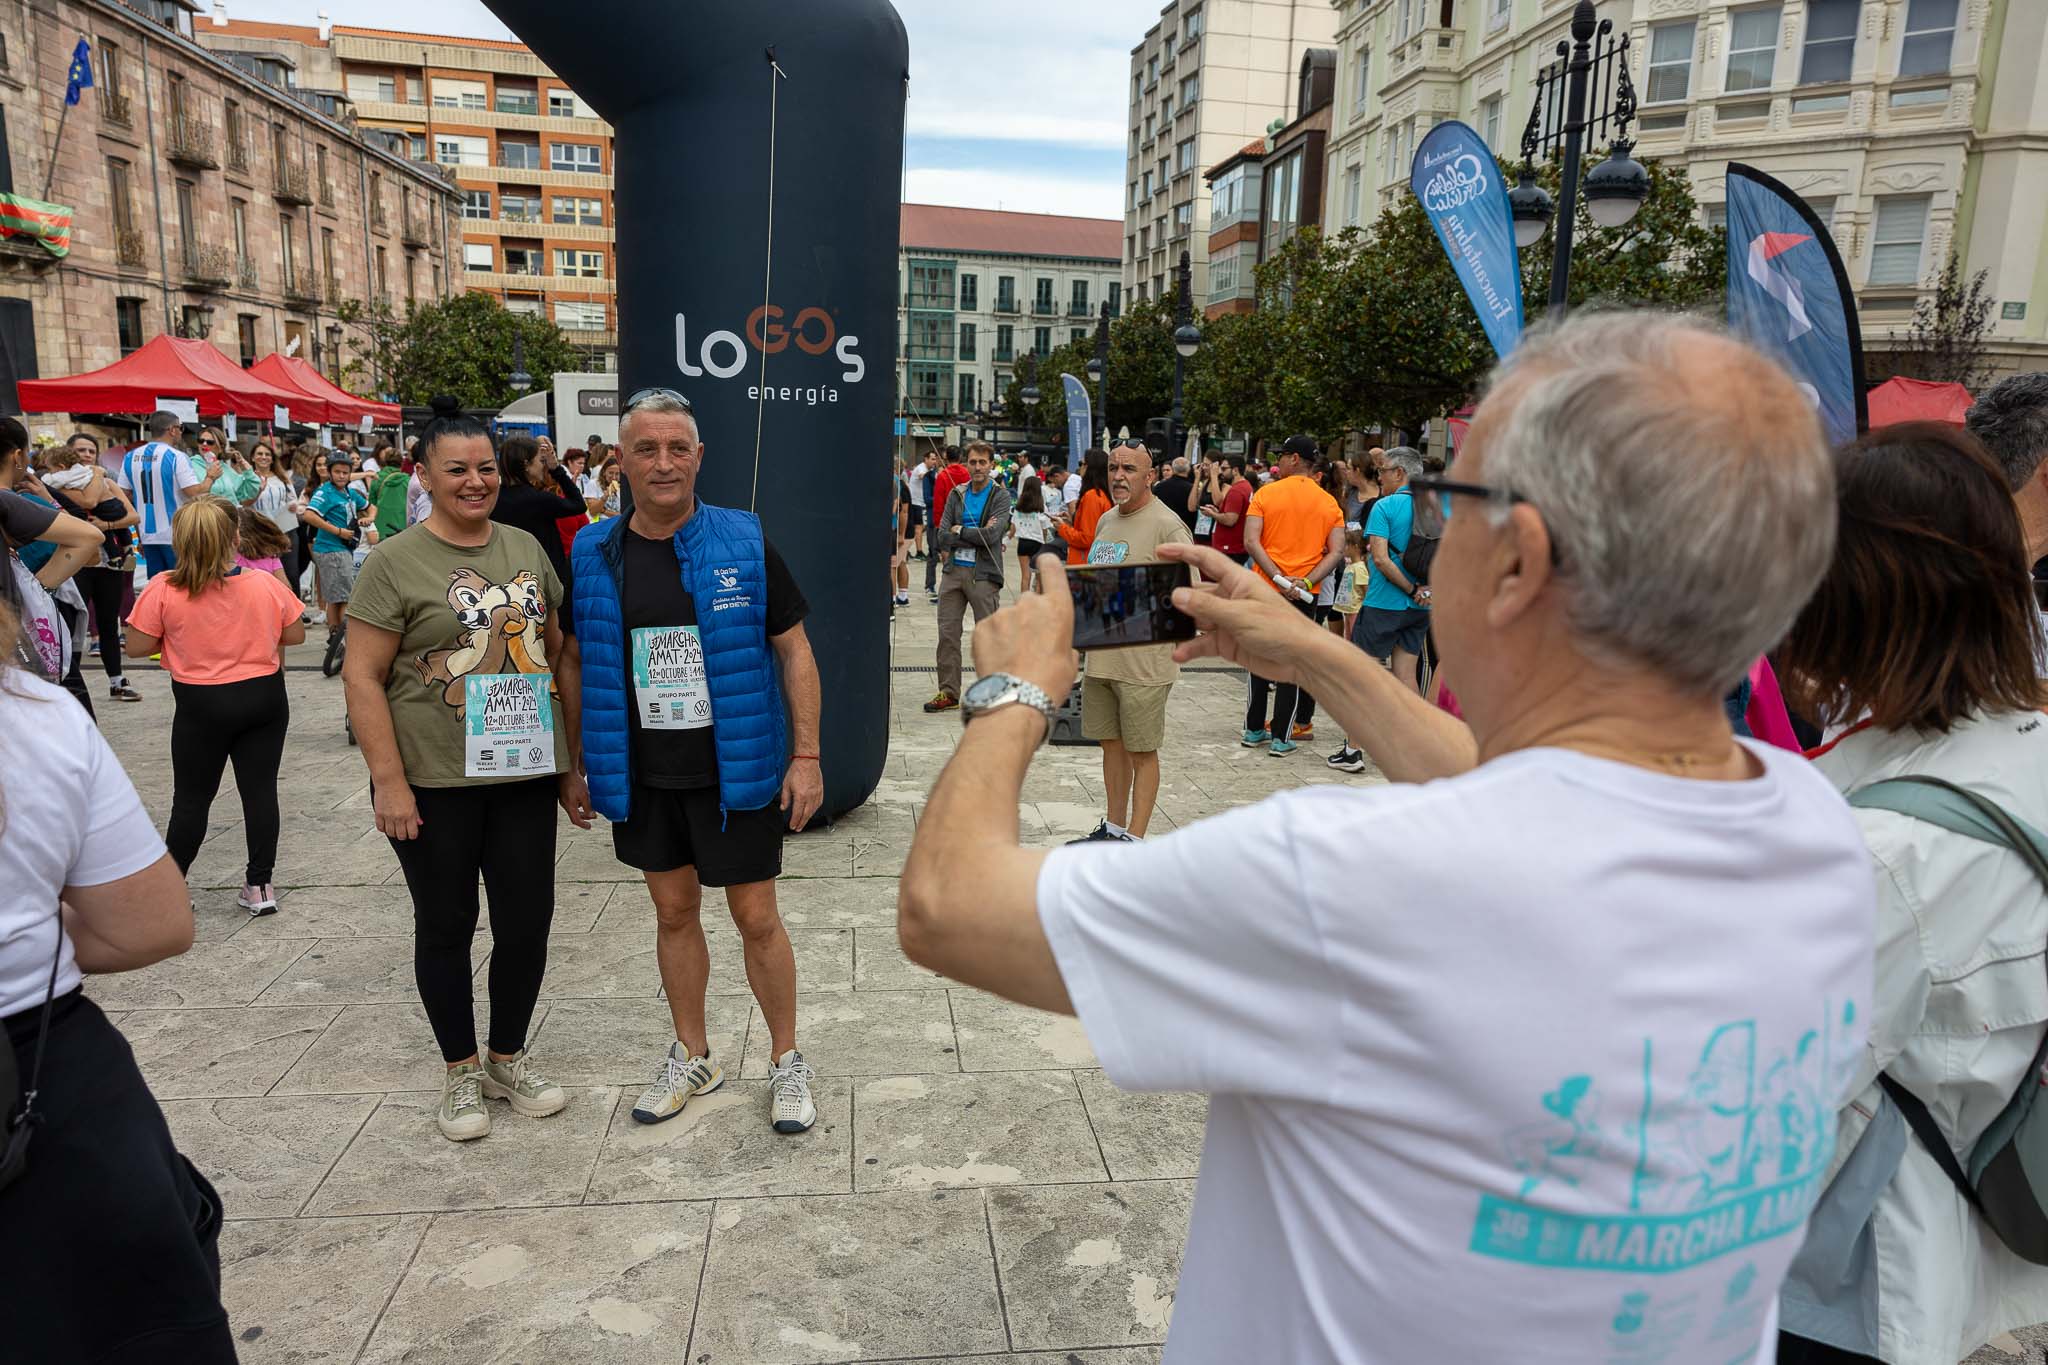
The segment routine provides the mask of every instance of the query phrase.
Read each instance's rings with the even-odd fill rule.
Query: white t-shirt
[[[913,506],[921,508],[925,507],[925,480],[932,470],[922,462],[913,466],[907,471],[906,478],[910,499]]]
[[[603,492],[596,475],[592,473],[587,472],[576,479],[577,485],[582,496],[587,500],[602,498]]]
[[[48,992],[59,894],[64,887],[101,885],[135,874],[161,859],[166,849],[125,772],[88,714],[63,690],[15,670],[0,688],[0,753],[0,800],[4,800],[6,826],[0,841],[0,1017],[40,1005]],[[79,986],[81,978],[68,936],[63,943],[55,991],[60,996]]]
[[[1424,785],[1295,790],[1141,844],[1053,849],[1037,882],[1038,909],[1078,1015],[1110,1079],[1126,1089],[1206,1091],[1211,1095],[1200,1177],[1166,1356],[1167,1362],[1596,1362],[1721,1365],[1772,1343],[1778,1290],[1830,1160],[1837,1110],[1863,1046],[1873,970],[1874,888],[1864,844],[1843,799],[1799,756],[1751,743],[1766,774],[1737,784],[1686,780],[1555,749],[1516,752],[1459,778]]]
[[[1063,503],[1076,503],[1080,499],[1082,484],[1081,474],[1077,471],[1067,474],[1061,488]]]
[[[407,526],[414,525],[426,519],[431,513],[432,507],[430,496],[416,471],[409,476],[407,488]]]
[[[117,477],[118,486],[130,494],[141,519],[136,529],[140,544],[169,546],[172,541],[171,521],[176,509],[188,500],[182,493],[202,482],[201,475],[193,469],[191,460],[182,453],[160,442],[148,442],[129,451],[124,458]],[[174,472],[176,487],[173,491],[160,486],[160,477],[166,468]]]
[[[379,471],[380,466],[374,457],[366,453],[361,458],[360,470],[366,474],[373,474]]]

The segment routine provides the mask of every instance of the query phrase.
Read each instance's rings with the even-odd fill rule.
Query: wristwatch
[[[1011,704],[1024,704],[1036,709],[1045,716],[1049,735],[1056,707],[1040,687],[1006,673],[995,673],[980,678],[966,689],[962,697],[962,717],[964,725],[979,716]]]

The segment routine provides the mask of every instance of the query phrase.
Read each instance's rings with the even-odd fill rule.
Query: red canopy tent
[[[22,410],[33,413],[148,413],[156,410],[162,398],[194,399],[201,417],[218,417],[228,413],[247,418],[271,419],[275,408],[303,400],[304,394],[272,385],[242,369],[207,341],[160,335],[130,355],[102,369],[60,379],[20,381],[16,388]]]
[[[357,397],[334,385],[313,366],[300,357],[273,354],[255,363],[248,372],[273,385],[301,393],[305,396],[291,405],[295,420],[355,425],[367,414],[375,425],[394,426],[401,421],[400,407]]]
[[[1961,425],[1974,400],[1965,387],[1957,383],[1923,381],[1904,377],[1895,377],[1869,391],[1867,397],[1869,426],[1873,429],[1899,422],[1923,420],[1935,420]]]

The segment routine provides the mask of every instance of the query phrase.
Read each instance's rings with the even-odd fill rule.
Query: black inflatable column
[[[907,50],[904,25],[887,0],[486,0],[491,9],[613,126],[621,395],[652,384],[675,388],[692,400],[707,453],[697,491],[709,503],[755,509],[811,603],[807,628],[822,674],[825,811],[837,814],[865,801],[881,776],[888,734],[888,609],[882,582],[890,507],[899,204]]]

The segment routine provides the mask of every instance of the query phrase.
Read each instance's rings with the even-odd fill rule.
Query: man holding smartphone
[[[1080,841],[1133,841],[1145,836],[1160,784],[1158,751],[1163,741],[1168,695],[1179,674],[1171,643],[1092,651],[1088,656],[1083,691],[1083,735],[1101,744],[1107,811],[1103,821]],[[1109,453],[1109,479],[1112,508],[1099,519],[1088,559],[1090,567],[1158,563],[1161,544],[1192,542],[1188,526],[1152,493],[1153,456],[1145,445],[1126,436]]]

